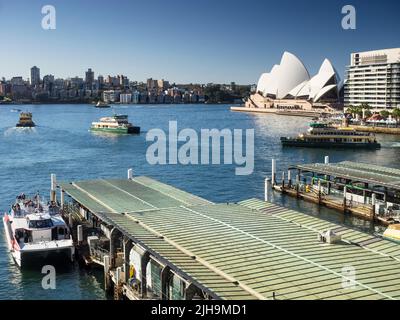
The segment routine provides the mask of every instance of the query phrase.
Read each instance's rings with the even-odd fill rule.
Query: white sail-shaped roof
[[[299,99],[305,99],[315,101],[323,99],[325,95],[332,95],[331,91],[334,90],[339,93],[339,79],[338,74],[329,60],[325,59],[318,72],[315,76],[310,79],[309,73],[300,60],[294,55],[286,51],[282,57],[280,64],[273,67],[270,73],[265,73],[261,76],[257,87],[257,91],[262,92],[263,95],[273,97],[277,99],[288,99],[292,98]]]
[[[260,78],[258,82],[257,88],[257,92],[260,92],[264,93],[266,86],[269,81],[269,78],[270,74],[268,73],[263,73]]]
[[[270,95],[274,96],[279,99],[283,99],[292,89],[300,84],[305,81],[309,80],[310,77],[308,72],[301,61],[294,55],[288,52],[285,52],[282,57],[280,64],[273,67],[268,77],[261,76],[257,89],[257,91],[260,91],[264,93],[264,96]]]

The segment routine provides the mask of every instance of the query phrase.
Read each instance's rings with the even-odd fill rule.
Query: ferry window
[[[49,228],[53,226],[51,219],[44,219],[46,220],[41,220],[29,221],[29,228],[36,229]]]

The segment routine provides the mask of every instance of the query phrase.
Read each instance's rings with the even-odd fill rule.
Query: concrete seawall
[[[360,132],[365,132],[378,133],[385,134],[400,135],[400,128],[396,128],[378,127],[363,126],[357,125],[352,125],[348,127],[350,128]]]
[[[241,106],[243,107],[231,107],[231,111],[238,112],[258,113],[269,114],[284,115],[288,116],[309,117],[318,117],[326,113],[324,112],[307,111],[303,110],[284,110],[272,108],[253,108],[245,107]]]

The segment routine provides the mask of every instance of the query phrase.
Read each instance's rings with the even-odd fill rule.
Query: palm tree
[[[393,108],[392,115],[397,121],[400,117],[400,108],[395,108],[394,110]]]

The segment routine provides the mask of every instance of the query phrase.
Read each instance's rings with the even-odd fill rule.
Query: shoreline
[[[267,109],[256,108],[242,107],[244,106],[238,107],[233,106],[229,109],[234,112],[245,112],[250,113],[267,114],[280,115],[287,116],[308,117],[312,118],[322,116],[320,115],[328,114],[325,112],[319,112],[300,110],[292,110],[294,111],[283,110],[273,109],[275,108]]]

